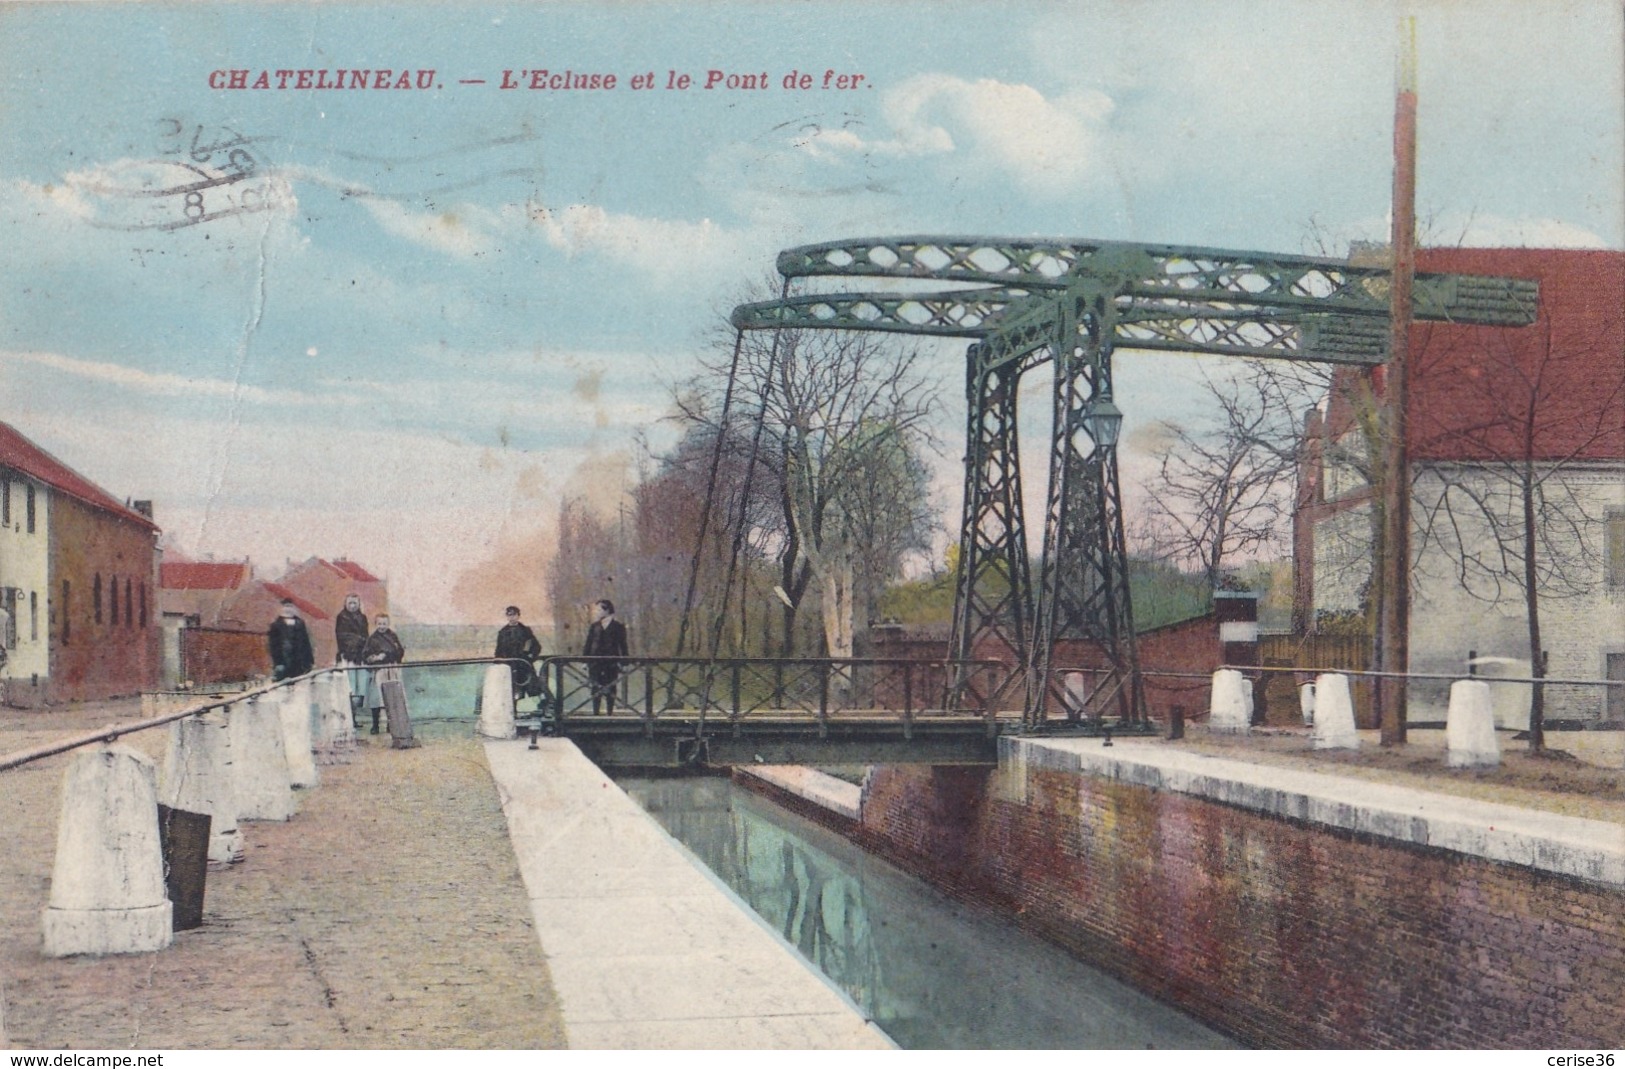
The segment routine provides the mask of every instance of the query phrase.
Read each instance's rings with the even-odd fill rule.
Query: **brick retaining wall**
[[[1242,1040],[1260,1046],[1331,1048],[1618,1048],[1625,1045],[1625,890],[1615,886],[1254,811],[1187,794],[1036,764],[989,769],[876,768],[866,787],[861,823],[848,828],[854,839],[959,895],[983,900],[1015,916],[1026,926]]]
[[[238,682],[272,675],[266,633],[207,628],[185,628],[180,630],[182,678],[193,686],[206,686],[219,683]]]

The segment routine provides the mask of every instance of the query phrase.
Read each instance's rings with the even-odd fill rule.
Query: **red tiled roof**
[[[1608,250],[1488,249],[1419,249],[1418,270],[1527,278],[1541,282],[1540,304],[1536,323],[1526,327],[1494,327],[1418,322],[1412,327],[1408,414],[1410,449],[1413,460],[1509,460],[1522,454],[1524,430],[1532,428],[1531,449],[1534,459],[1625,459],[1625,252]],[[1325,425],[1328,437],[1339,438],[1353,423],[1348,396],[1335,388]],[[1334,381],[1347,386],[1358,381],[1358,372],[1340,371]]]
[[[278,583],[264,582],[264,589],[280,600],[291,601],[306,617],[323,620],[329,619],[329,614],[302,598],[286,587]]]
[[[331,562],[332,566],[354,581],[366,583],[377,583],[382,581],[375,576],[358,563],[347,560],[342,559]]]
[[[186,590],[229,590],[239,588],[249,575],[248,562],[188,562],[163,562],[160,569],[160,586],[165,589]]]
[[[153,520],[127,507],[95,484],[61,462],[6,423],[0,421],[0,465],[11,468],[79,501],[150,529],[159,530]]]
[[[1501,249],[1441,249],[1418,253],[1418,269],[1537,279],[1542,285],[1537,323],[1523,328],[1476,327],[1442,323],[1417,323],[1413,329],[1410,415],[1412,454],[1419,459],[1452,460],[1509,459],[1523,455],[1525,431],[1533,431],[1528,444],[1535,459],[1617,459],[1625,457],[1625,252],[1598,250]]]

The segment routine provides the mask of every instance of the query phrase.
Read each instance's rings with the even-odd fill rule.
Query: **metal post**
[[[819,738],[826,738],[828,733],[829,698],[831,663],[826,660],[819,664],[820,680],[819,711]]]
[[[655,717],[654,700],[654,672],[652,666],[646,666],[644,674],[644,711],[643,720],[645,738],[652,738],[654,734],[654,721]]]
[[[912,682],[913,662],[904,662],[903,692],[904,720],[904,739],[912,739],[913,735]]]

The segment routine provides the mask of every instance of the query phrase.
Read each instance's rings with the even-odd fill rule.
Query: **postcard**
[[[106,626],[243,633],[210,656],[257,658],[284,597],[318,632],[313,662],[330,666],[346,594],[392,616],[408,653],[485,656],[516,608],[549,652],[627,656],[872,657],[903,633],[969,662],[993,636],[1048,673],[1021,642],[1134,627],[1125,598],[1085,620],[1115,561],[1153,557],[1212,588],[1238,567],[1261,590],[1265,630],[1362,620],[1369,578],[1341,579],[1329,559],[1370,569],[1370,542],[1324,551],[1319,595],[1293,588],[1293,458],[1217,547],[1201,509],[1214,495],[1168,480],[1220,423],[1251,361],[1321,346],[1351,366],[1380,364],[1394,204],[1396,107],[1414,107],[1416,239],[1444,275],[1527,275],[1527,250],[1558,250],[1537,265],[1578,285],[1625,244],[1625,32],[1612,0],[1426,0],[1404,3],[681,0],[187,3],[0,3],[0,404],[9,467],[27,463],[156,537],[175,584],[259,584],[252,598],[165,602],[158,571],[116,564],[67,584],[9,542],[1,566],[13,705],[54,701],[42,680]],[[1063,290],[1090,256],[1133,281],[1042,324],[1097,346],[1079,370],[993,365],[975,347],[1039,296]],[[1553,675],[1594,680],[1625,674],[1617,601],[1600,604],[1602,626],[1551,624]],[[1414,639],[1419,663],[1534,663],[1516,598],[1475,636]],[[1104,526],[1069,536],[1056,487],[1112,457]],[[1579,511],[1597,520],[1587,569],[1625,544],[1611,472]],[[204,678],[168,638],[139,690],[179,691]],[[1184,618],[1174,580],[1135,588],[1140,628]],[[1295,393],[1267,416],[1295,440],[1308,415],[1337,421],[1321,400]],[[1554,696],[1601,722],[1625,706],[1607,687]],[[1571,454],[1618,465],[1614,429],[1604,425]],[[33,499],[6,484],[6,527],[33,530]],[[1351,282],[1335,271],[1271,290],[1312,260],[1352,265]],[[626,621],[613,650],[590,637],[600,618]],[[1106,569],[1068,594],[1071,560]],[[1503,581],[1462,564],[1462,587]],[[1515,266],[1462,253],[1514,249]]]

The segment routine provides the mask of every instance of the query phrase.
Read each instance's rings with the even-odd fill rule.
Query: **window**
[[[109,625],[117,627],[119,620],[119,609],[120,605],[118,580],[116,574],[109,579],[109,596],[110,604]]]
[[[145,630],[148,626],[147,591],[144,581],[139,587],[140,600],[139,619],[139,625],[141,629]]]
[[[30,483],[26,485],[26,527],[27,533],[35,533],[36,527],[36,490],[34,484]]]
[[[63,578],[61,586],[61,601],[62,621],[61,642],[64,647],[69,644],[71,629],[70,595],[71,589],[69,580]]]
[[[0,525],[7,527],[11,525],[11,482],[9,477],[0,477]]]
[[[94,575],[93,596],[93,612],[94,622],[99,625],[103,623],[102,583],[102,579],[99,572]]]
[[[30,618],[30,642],[37,642],[39,638],[38,617],[38,599],[36,591],[30,591],[29,596]]]
[[[125,581],[124,600],[125,604],[124,619],[124,624],[126,628],[131,627],[133,622],[133,601],[131,596],[132,584],[131,578],[127,577]]]
[[[1605,520],[1605,580],[1608,586],[1617,588],[1625,587],[1625,514],[1615,513],[1607,516]]]

